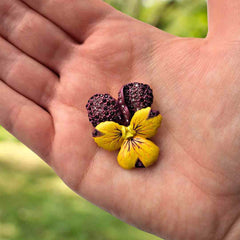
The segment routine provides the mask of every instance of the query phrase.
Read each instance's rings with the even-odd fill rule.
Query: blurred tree
[[[207,33],[207,11],[206,0],[194,0],[196,1],[188,0],[129,0],[126,2],[122,0],[104,0],[119,10],[127,14],[140,20],[162,29],[172,34],[177,35],[183,37],[205,37]]]

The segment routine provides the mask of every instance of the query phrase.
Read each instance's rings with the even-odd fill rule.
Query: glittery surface
[[[86,106],[88,113],[89,120],[95,128],[99,123],[107,121],[113,121],[122,124],[123,118],[122,114],[120,110],[119,105],[116,99],[115,99],[108,94],[96,94],[90,98]]]
[[[125,122],[127,118],[131,118],[133,116],[135,112],[143,108],[149,107],[152,105],[153,101],[153,96],[152,89],[146,84],[134,82],[123,86],[118,95],[118,101],[120,106],[121,112],[122,110]],[[127,108],[128,112],[126,110]],[[127,114],[124,113],[127,112]]]

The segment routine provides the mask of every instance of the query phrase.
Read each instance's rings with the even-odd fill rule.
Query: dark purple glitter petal
[[[148,119],[158,116],[160,113],[161,112],[157,111],[151,110],[148,116]]]
[[[108,94],[96,94],[90,98],[86,106],[88,112],[89,120],[95,128],[99,123],[106,121],[110,121],[113,117],[115,118],[117,123],[122,124],[122,114],[119,108],[118,103],[113,97]]]
[[[135,165],[135,168],[145,168],[145,167],[141,161],[139,160],[141,159],[138,159]]]
[[[120,109],[122,113],[123,117],[123,124],[126,126],[128,126],[130,121],[131,115],[129,110],[125,102],[124,93],[124,87],[126,86],[123,86],[120,91],[118,95],[119,96],[118,100],[119,106],[120,104]]]
[[[129,122],[131,118],[134,114],[137,111],[142,109],[143,108],[149,107],[151,106],[153,102],[153,98],[152,89],[146,84],[134,82],[123,86],[119,93],[119,98],[118,100],[120,104],[125,106],[125,107],[120,109],[122,110],[124,118]]]
[[[96,129],[92,132],[92,136],[94,137],[98,137],[102,135],[102,133]]]

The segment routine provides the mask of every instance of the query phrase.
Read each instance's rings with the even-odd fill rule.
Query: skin
[[[85,198],[119,218],[139,228],[170,240],[238,240],[240,233],[240,172],[240,113],[240,75],[239,43],[240,39],[240,4],[239,0],[209,0],[209,33],[205,39],[192,39],[175,37],[124,15],[99,0],[69,0],[67,5],[65,0],[0,0],[0,124],[40,156],[50,165],[69,187]],[[85,105],[89,97],[96,93],[109,93],[116,97],[118,91],[122,85],[130,82],[137,81],[150,84],[154,91],[155,100],[153,108],[161,111],[163,118],[162,126],[154,140],[161,150],[158,162],[148,169],[124,170],[117,165],[117,152],[108,152],[98,148],[91,137],[92,127],[88,121]]]

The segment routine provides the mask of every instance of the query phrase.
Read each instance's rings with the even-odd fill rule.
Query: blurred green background
[[[206,0],[125,0],[105,0],[105,2],[109,3],[119,10],[144,22],[148,23],[172,34],[183,37],[205,37],[207,33],[207,9]]]
[[[0,126],[0,240],[67,240],[120,240],[124,239],[129,240],[157,240],[158,238],[131,227],[72,193],[46,165],[34,154],[8,133]],[[183,37],[205,37],[207,33],[207,9],[205,0],[123,0],[105,0],[119,10],[142,21],[146,22],[173,34]]]

